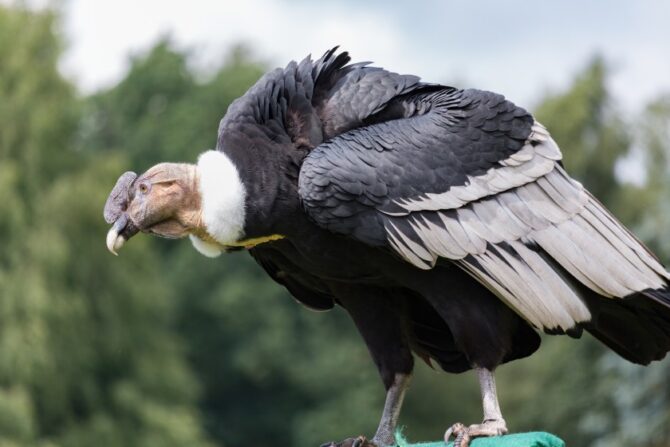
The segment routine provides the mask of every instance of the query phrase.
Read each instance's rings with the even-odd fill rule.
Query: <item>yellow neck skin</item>
[[[203,225],[199,225],[192,230],[192,234],[202,240],[208,243],[219,246],[220,248],[224,250],[228,247],[241,247],[249,249],[268,242],[284,239],[285,235],[275,234],[255,238],[245,239],[226,245],[221,244],[212,237],[206,230]]]
[[[271,235],[254,238],[242,240],[235,243],[230,246],[239,247],[252,248],[258,245],[277,240],[284,239],[285,236],[277,234],[273,234]]]

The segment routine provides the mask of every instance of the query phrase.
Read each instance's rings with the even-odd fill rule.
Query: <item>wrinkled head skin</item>
[[[114,255],[127,240],[139,232],[151,233],[162,237],[174,239],[185,237],[190,234],[201,235],[204,231],[201,214],[201,199],[198,187],[198,175],[195,165],[180,163],[160,163],[139,176],[131,172],[123,174],[110,194],[104,209],[104,217],[112,226],[107,235],[107,247]]]

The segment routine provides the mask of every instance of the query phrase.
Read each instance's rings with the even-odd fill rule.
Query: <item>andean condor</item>
[[[421,82],[417,76],[396,74],[364,63],[350,64],[349,54],[332,49],[315,62],[310,57],[267,73],[245,95],[233,102],[219,125],[216,149],[202,153],[196,164],[159,163],[140,176],[130,172],[121,175],[105,206],[104,218],[112,225],[106,244],[113,253],[139,231],[174,239],[189,236],[196,249],[210,257],[234,249],[244,249],[300,302],[313,309],[326,310],[340,304],[350,314],[367,345],[388,393],[373,444],[392,445],[396,422],[413,367],[413,354],[432,360],[449,373],[477,370],[483,399],[484,423],[467,427],[456,423],[445,436],[455,433],[464,446],[470,437],[496,435],[508,431],[497,401],[493,372],[499,364],[531,355],[541,344],[537,331],[579,337],[584,329],[624,358],[640,365],[663,358],[670,347],[670,276],[654,255],[562,167],[560,150],[547,131],[531,114],[495,93]],[[363,444],[360,438],[347,444]]]

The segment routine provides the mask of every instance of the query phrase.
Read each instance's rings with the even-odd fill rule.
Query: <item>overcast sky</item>
[[[249,0],[227,1],[201,0],[176,1],[162,0],[64,0],[65,33],[69,41],[63,70],[87,92],[110,85],[119,80],[127,68],[128,54],[143,51],[162,35],[169,33],[179,45],[193,51],[199,64],[215,66],[231,45],[242,42],[250,44],[258,56],[274,65],[283,65],[291,59],[300,59],[310,52],[318,56],[326,49],[337,44],[350,51],[355,60],[371,60],[391,70],[420,75],[426,80],[448,82],[501,92],[519,104],[529,106],[544,90],[562,88],[594,53],[603,53],[614,69],[611,85],[623,107],[637,109],[661,91],[670,92],[670,2],[663,0],[626,1],[622,0],[500,1],[363,1]]]

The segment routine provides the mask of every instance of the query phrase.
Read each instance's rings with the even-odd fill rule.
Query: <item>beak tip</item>
[[[125,242],[125,238],[121,235],[119,233],[116,227],[112,227],[109,231],[106,238],[106,245],[108,249],[113,255],[118,256],[118,250],[122,247]]]

